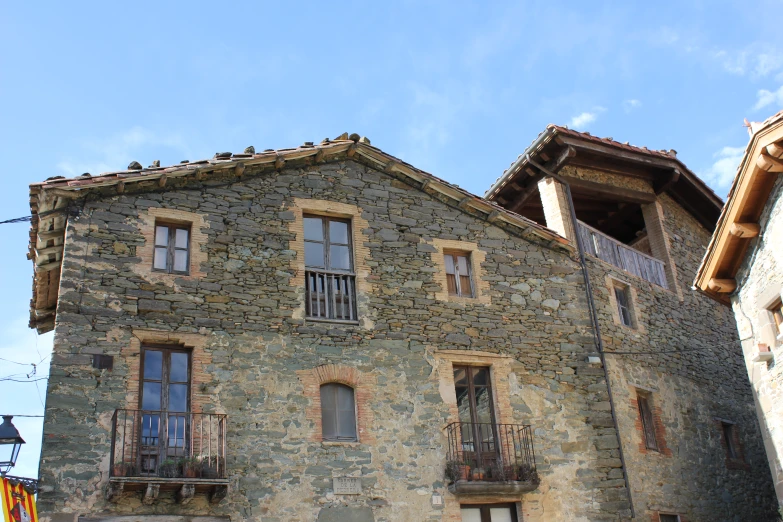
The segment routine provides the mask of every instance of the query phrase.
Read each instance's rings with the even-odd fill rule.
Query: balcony
[[[157,499],[160,491],[174,491],[177,502],[187,504],[196,493],[207,493],[211,503],[218,503],[226,496],[228,484],[226,465],[226,415],[220,414],[119,409],[115,411],[112,420],[111,464],[106,499],[115,503],[124,491],[142,491],[144,504],[153,504]]]
[[[526,425],[454,422],[446,427],[448,442],[446,477],[449,483],[449,491],[456,496],[463,498],[488,495],[517,495],[537,489],[540,480],[536,470],[531,427]]]
[[[305,274],[306,284],[306,314],[308,319],[349,322],[357,322],[355,290],[355,276],[345,272],[322,270],[307,269]]]
[[[636,250],[608,236],[584,223],[579,220],[578,229],[585,252],[629,273],[664,288],[668,288],[664,263],[657,259]]]

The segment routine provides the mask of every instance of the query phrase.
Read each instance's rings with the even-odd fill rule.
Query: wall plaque
[[[351,495],[356,494],[361,494],[362,491],[361,478],[343,477],[337,477],[333,479],[333,489],[335,494]]]

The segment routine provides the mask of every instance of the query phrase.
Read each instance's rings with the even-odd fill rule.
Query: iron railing
[[[645,280],[664,288],[668,288],[665,270],[665,264],[659,260],[636,250],[579,221],[578,226],[578,232],[581,237],[585,252]]]
[[[355,275],[340,272],[308,269],[305,274],[306,282],[306,312],[308,318],[353,321],[357,320],[356,310]]]
[[[147,477],[221,479],[226,478],[226,430],[227,418],[224,414],[117,409],[112,418],[112,432],[110,477]]]
[[[448,442],[446,476],[452,483],[460,480],[471,481],[525,481],[538,482],[536,468],[531,426],[511,424],[455,422],[446,426]]]

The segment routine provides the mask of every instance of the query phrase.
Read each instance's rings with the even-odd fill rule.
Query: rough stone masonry
[[[532,223],[521,227],[483,214],[457,199],[356,154],[308,157],[182,176],[105,186],[98,183],[70,198],[56,310],[54,350],[47,396],[38,506],[42,520],[202,520],[227,519],[271,522],[350,521],[460,521],[460,504],[511,504],[519,521],[629,520],[631,512],[619,449],[622,443],[637,521],[675,510],[683,520],[773,520],[775,500],[740,356],[729,349],[699,353],[650,355],[650,346],[676,346],[706,332],[733,338],[726,311],[689,291],[682,276],[684,303],[674,293],[634,279],[638,322],[646,325],[644,335],[623,329],[612,320],[611,289],[594,282],[596,303],[609,350],[642,352],[637,356],[607,356],[620,433],[615,429],[603,367],[587,361],[595,349],[581,269],[572,246]],[[180,347],[192,355],[190,410],[226,414],[227,494],[217,503],[198,490],[187,503],[166,488],[123,492],[108,500],[114,410],[140,408],[140,349],[150,345]],[[446,427],[458,415],[452,367],[462,364],[491,368],[496,415],[506,424],[531,425],[540,484],[529,493],[458,498],[448,489]],[[351,221],[358,321],[322,322],[306,318],[302,218],[306,214],[339,216]],[[355,389],[358,441],[323,442],[319,386],[333,381]],[[191,227],[190,273],[179,275],[151,271],[155,222],[186,223]],[[661,202],[679,271],[693,272],[709,232],[664,195]],[[453,299],[444,290],[443,251],[472,253],[476,299]],[[639,448],[638,410],[633,402],[640,387],[657,395],[655,417],[666,452],[646,452]],[[721,414],[739,422],[747,469],[728,470],[713,417]],[[610,275],[627,280],[633,277],[595,259],[590,260],[593,281]],[[359,494],[335,494],[333,478],[359,478]],[[94,354],[114,357],[111,370],[94,368]]]

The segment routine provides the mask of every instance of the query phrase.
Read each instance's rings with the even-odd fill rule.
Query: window
[[[155,242],[153,262],[153,270],[170,273],[185,274],[189,274],[189,262],[190,226],[186,225],[164,224],[156,223],[155,230]]]
[[[735,439],[736,435],[736,426],[733,424],[725,422],[721,422],[721,426],[726,449],[727,458],[732,459],[739,459],[739,454]]]
[[[779,299],[769,310],[773,317],[773,322],[775,326],[775,336],[780,337],[783,332],[783,302]]]
[[[318,216],[304,216],[304,236],[306,295],[306,310],[308,318],[356,321],[355,276],[353,269],[353,260],[351,240],[351,228],[349,220]]]
[[[342,384],[334,383],[329,383],[321,386],[320,392],[321,398],[322,428],[323,439],[327,441],[357,441],[355,400],[353,388]]]
[[[159,462],[185,454],[188,412],[190,404],[190,353],[182,349],[159,347],[144,347],[142,351],[141,411],[140,415],[142,470],[147,473],[155,473]]]
[[[639,414],[641,419],[645,448],[658,451],[659,447],[656,439],[654,421],[650,401],[650,397],[646,395],[637,395],[637,399]]]
[[[490,369],[486,367],[460,366],[455,365],[453,369],[462,444],[462,460],[471,462],[473,467],[483,468],[489,467],[496,461],[499,444],[496,438],[498,434],[498,428],[495,423],[495,410],[490,378]]]
[[[630,327],[633,327],[633,322],[629,306],[628,291],[626,287],[621,287],[615,286],[614,289],[620,320],[622,325]]]
[[[514,504],[496,504],[494,505],[461,505],[461,516],[462,522],[518,522],[516,507]]]
[[[474,292],[470,264],[469,254],[462,252],[444,252],[448,292],[450,296],[474,298]]]
[[[680,522],[680,516],[675,514],[665,514],[659,513],[659,521],[662,522]]]

